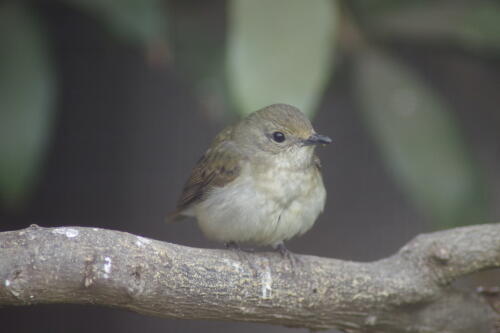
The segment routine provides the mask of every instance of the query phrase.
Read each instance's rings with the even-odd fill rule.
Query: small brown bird
[[[320,170],[320,161],[314,152],[316,145],[332,143],[330,138],[316,133],[307,117],[294,106],[283,104],[274,104],[253,113],[239,122],[226,128],[217,135],[211,146],[195,166],[179,200],[176,211],[169,215],[172,220],[182,216],[195,216],[204,235],[210,239],[226,243],[226,246],[236,246],[240,243],[247,243],[261,246],[269,245],[287,255],[284,241],[308,231],[324,208],[326,194]]]

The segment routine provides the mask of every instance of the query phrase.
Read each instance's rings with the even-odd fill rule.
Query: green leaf
[[[44,32],[35,15],[27,8],[23,2],[9,2],[0,6],[0,165],[0,196],[3,202],[11,207],[21,204],[33,188],[36,182],[44,158],[53,120],[55,92],[55,76],[51,64]]]
[[[379,15],[389,11],[393,11],[410,7],[414,8],[417,7],[424,6],[431,2],[435,3],[435,0],[420,0],[417,2],[406,1],[396,0],[379,0],[375,1],[371,0],[349,0],[348,6],[357,14],[364,16],[368,16]]]
[[[314,112],[331,72],[332,58],[337,20],[336,2],[328,0],[305,1],[301,0],[276,0],[272,1],[260,0],[234,0],[229,2],[229,19],[227,53],[227,67],[229,84],[238,112],[248,113],[270,104],[281,102],[295,105],[310,115]]]
[[[456,45],[472,51],[500,51],[500,4],[487,1],[469,2],[427,2],[423,3],[415,2],[408,6],[403,6],[384,12],[380,15],[369,15],[365,17],[374,33],[387,38],[416,39],[426,41],[436,41]]]
[[[359,54],[356,61],[354,77],[355,91],[363,116],[377,143],[388,168],[392,171],[398,182],[419,207],[442,226],[449,226],[484,222],[487,214],[485,188],[477,168],[467,149],[454,118],[445,102],[422,81],[419,76],[407,67],[382,53],[368,50]]]
[[[123,0],[119,1],[111,0],[64,0],[69,4],[74,5],[90,14],[105,24],[113,34],[119,38],[132,42],[148,45],[165,42],[167,34],[167,20],[166,9],[162,0],[144,0],[140,1],[134,0]]]
[[[474,8],[469,11],[462,22],[457,22],[457,27],[459,30],[458,39],[463,43],[465,43],[471,47],[478,49],[490,49],[500,51],[500,5],[498,4],[488,3]]]

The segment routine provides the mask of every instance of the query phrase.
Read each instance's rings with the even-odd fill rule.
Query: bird
[[[285,256],[291,253],[283,243],[295,236],[300,236],[310,229],[324,208],[326,199],[326,192],[322,177],[320,160],[315,152],[315,146],[328,144],[333,141],[327,136],[316,133],[309,119],[296,107],[286,104],[273,104],[252,113],[238,122],[225,128],[217,135],[208,149],[195,165],[178,201],[175,211],[169,214],[168,220],[174,221],[186,216],[195,217],[202,232],[209,239],[223,243],[229,248],[239,248],[240,244],[248,244],[258,246],[270,246]]]

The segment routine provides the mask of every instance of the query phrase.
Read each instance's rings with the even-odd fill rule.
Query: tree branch
[[[289,261],[274,253],[238,253],[234,251],[191,248],[148,239],[127,233],[94,228],[71,227],[53,228],[30,227],[23,230],[0,233],[0,306],[48,303],[91,303],[121,308],[148,315],[173,318],[247,321],[316,329],[338,328],[350,332],[490,332],[499,318],[488,302],[475,293],[458,290],[449,285],[457,278],[477,271],[500,267],[500,223],[459,228],[418,236],[390,258],[368,263],[360,263],[308,256],[297,256],[299,261],[293,272]]]

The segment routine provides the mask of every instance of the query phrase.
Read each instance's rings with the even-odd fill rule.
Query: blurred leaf
[[[409,6],[404,6],[385,12],[381,15],[371,15],[366,17],[370,24],[372,31],[383,36],[401,38],[405,40],[409,38],[431,41],[437,41],[456,44],[471,50],[487,50],[500,51],[500,4],[489,1],[459,2],[452,1],[427,2],[423,5],[418,2],[414,2]]]
[[[192,2],[178,1],[170,3],[169,7],[175,14],[171,19],[170,24],[173,32],[172,39],[173,59],[176,71],[183,77],[187,78],[194,91],[200,107],[204,112],[217,119],[221,119],[229,114],[227,84],[224,68],[225,64],[225,50],[226,24],[225,20],[221,20],[221,14],[225,12],[226,2],[200,2],[194,7]]]
[[[431,216],[442,226],[477,223],[483,222],[487,214],[484,185],[471,157],[468,153],[455,121],[446,104],[408,68],[383,54],[372,50],[360,53],[356,61],[354,78],[355,92],[360,103],[362,113],[368,125],[388,167],[392,170],[399,183],[422,210]]]
[[[365,17],[370,16],[383,14],[389,11],[393,11],[403,9],[410,7],[414,8],[419,6],[426,5],[431,2],[435,4],[437,2],[434,0],[420,0],[417,2],[410,1],[392,0],[379,0],[375,1],[371,0],[348,0],[347,5],[351,8],[358,14],[365,16]]]
[[[53,68],[51,67],[45,34],[35,15],[27,8],[23,2],[15,3],[10,2],[0,6],[0,196],[3,202],[12,207],[21,204],[35,184],[45,152],[50,133],[53,117],[55,93],[55,80]]]
[[[491,48],[500,51],[500,4],[497,2],[496,4],[490,3],[484,4],[471,9],[464,17],[463,22],[456,22],[460,32],[458,36],[462,41],[462,43],[466,42],[471,46],[477,48]]]
[[[227,62],[229,84],[239,112],[248,113],[272,103],[281,102],[295,105],[311,115],[318,103],[331,72],[332,58],[337,19],[335,2],[328,0],[305,1],[301,0],[276,0],[272,1],[258,0],[234,0],[229,3],[228,49]]]
[[[109,29],[113,33],[120,38],[131,42],[140,43],[146,45],[154,45],[165,42],[167,38],[167,22],[166,11],[163,0],[144,0],[140,1],[134,0],[123,0],[119,1],[111,0],[64,0],[70,4],[75,5],[84,10],[103,22]]]

